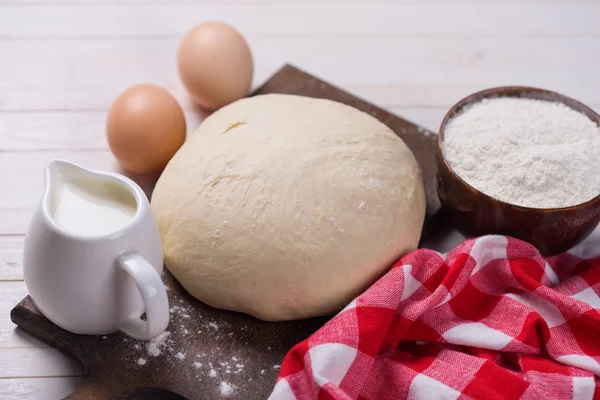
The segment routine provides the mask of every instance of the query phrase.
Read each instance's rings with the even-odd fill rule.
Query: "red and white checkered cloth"
[[[278,381],[269,399],[359,399],[363,400],[406,399],[600,399],[600,237],[561,255],[545,259],[530,244],[502,236],[486,236],[464,242],[446,255],[422,248],[404,257],[385,275],[312,336],[294,347],[283,360]]]

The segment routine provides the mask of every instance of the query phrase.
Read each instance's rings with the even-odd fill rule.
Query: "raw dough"
[[[158,181],[151,202],[162,236],[166,266],[192,296],[214,307],[244,312],[269,321],[300,319],[336,312],[375,281],[398,258],[417,247],[425,215],[425,197],[421,171],[411,151],[390,129],[366,113],[333,101],[288,95],[263,95],[237,101],[219,110],[207,118],[171,160]]]

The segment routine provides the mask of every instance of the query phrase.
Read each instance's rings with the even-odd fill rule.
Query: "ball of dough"
[[[291,320],[330,314],[338,311],[382,275],[393,262],[406,253],[417,248],[425,215],[425,195],[421,171],[411,151],[388,127],[366,113],[333,101],[289,95],[271,94],[242,99],[219,110],[206,119],[171,160],[156,185],[151,202],[162,236],[166,266],[190,294],[211,306],[247,313],[267,321]]]

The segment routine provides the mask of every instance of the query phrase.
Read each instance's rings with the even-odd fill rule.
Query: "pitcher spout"
[[[64,167],[63,165],[64,161],[60,160],[53,160],[46,166],[45,173],[45,190],[47,194],[52,187],[57,184],[59,179],[60,179],[61,171]]]
[[[75,174],[84,173],[91,173],[91,172],[76,164],[65,160],[58,159],[54,159],[48,163],[45,173],[45,181],[46,187],[51,186],[55,183],[67,181],[71,179]]]
[[[62,159],[54,159],[47,164],[44,173],[44,181],[45,187],[42,202],[42,206],[46,215],[50,217],[53,215],[53,210],[57,204],[61,186],[75,179],[83,174],[91,174],[91,172],[76,164]]]
[[[61,234],[77,238],[88,237],[98,238],[117,234],[125,230],[143,210],[147,209],[143,192],[136,184],[124,176],[113,173],[89,170],[69,161],[61,160],[53,160],[47,164],[45,172],[45,182],[46,186],[42,206],[42,213],[46,221]]]

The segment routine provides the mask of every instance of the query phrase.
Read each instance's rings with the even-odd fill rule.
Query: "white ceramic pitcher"
[[[68,161],[56,160],[49,163],[45,171],[45,191],[30,223],[25,240],[23,264],[25,282],[30,295],[43,315],[61,328],[80,334],[106,334],[120,330],[137,339],[148,340],[163,332],[167,327],[169,319],[169,307],[165,287],[160,277],[163,269],[163,256],[159,232],[147,198],[139,186],[128,178],[119,174],[91,171]],[[145,313],[145,320],[139,318]]]

